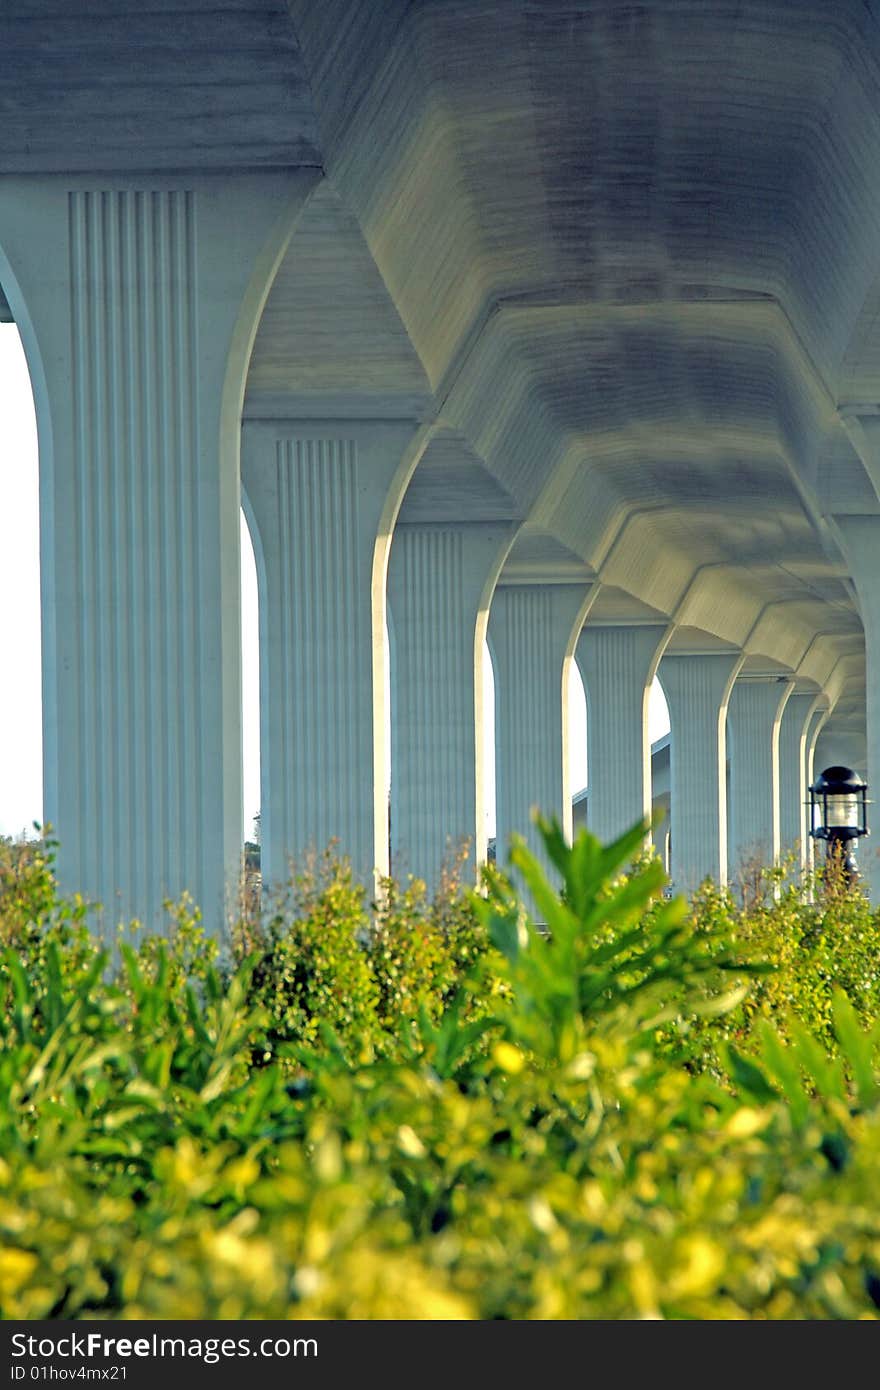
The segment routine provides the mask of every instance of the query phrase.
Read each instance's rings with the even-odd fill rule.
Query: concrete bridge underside
[[[499,839],[527,825],[533,802],[571,822],[565,682],[578,662],[589,700],[590,822],[609,836],[651,807],[646,691],[657,673],[669,699],[672,874],[681,888],[806,839],[801,811],[810,767],[841,761],[880,778],[880,23],[860,0],[617,4],[617,0],[287,0],[96,0],[72,14],[49,0],[8,0],[0,14],[4,74],[0,134],[0,315],[18,322],[31,368],[40,435],[45,814],[58,831],[62,882],[104,903],[107,917],[159,918],[163,899],[188,887],[215,921],[238,863],[242,839],[238,509],[242,499],[255,539],[260,590],[264,869],[273,878],[288,858],[337,834],[362,874],[389,864],[386,764],[392,762],[391,850],[399,862],[433,879],[448,839],[466,835],[485,854],[480,657],[487,636],[495,662]],[[393,655],[390,722],[386,706],[386,626]],[[876,888],[880,860],[862,854]]]

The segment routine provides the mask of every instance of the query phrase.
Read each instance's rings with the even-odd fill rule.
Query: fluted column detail
[[[475,523],[463,526],[398,525],[390,556],[388,590],[394,634],[394,733],[391,787],[392,862],[396,871],[414,873],[434,887],[447,854],[465,838],[470,844],[471,863],[486,860],[485,796],[483,784],[482,654],[491,588],[513,533],[510,526]]]
[[[811,721],[816,709],[816,693],[793,693],[783,708],[779,731],[779,784],[780,852],[784,855],[794,850],[798,866],[806,868],[808,854],[808,797],[807,764],[808,760],[807,739]]]
[[[604,842],[611,841],[640,820],[651,818],[651,777],[648,708],[649,691],[666,638],[667,628],[654,625],[596,627],[586,624],[576,646],[576,657],[583,677],[588,703],[588,827]]]
[[[722,885],[727,881],[726,738],[725,726],[729,693],[744,657],[739,653],[664,655],[658,672],[670,713],[671,827],[672,882],[679,891],[692,893],[707,876]]]
[[[499,862],[504,862],[510,834],[515,831],[523,835],[538,855],[544,857],[530,814],[533,807],[560,820],[567,835],[571,835],[571,790],[567,764],[567,708],[563,679],[589,593],[581,585],[499,586],[493,598],[488,629],[495,668],[496,704],[496,838]]]
[[[729,873],[736,880],[760,867],[774,863],[778,857],[780,848],[778,736],[782,712],[793,688],[793,682],[780,677],[754,678],[740,676],[732,689],[727,714],[730,803]]]
[[[0,233],[34,384],[40,440],[43,639],[44,813],[58,835],[60,883],[103,905],[104,928],[135,915],[154,929],[166,920],[162,901],[190,889],[213,931],[222,928],[226,893],[237,879],[242,849],[238,450],[237,420],[247,358],[259,309],[312,179],[194,177],[145,178],[132,188],[119,178],[6,180],[0,189]],[[245,222],[235,215],[244,200],[250,212]]]
[[[261,655],[261,833],[264,883],[271,884],[285,877],[290,861],[335,842],[360,877],[367,879],[375,868],[377,834],[387,839],[387,804],[377,797],[374,723],[378,709],[374,687],[374,643],[384,640],[374,629],[372,578],[380,515],[412,427],[338,422],[247,422],[242,431],[242,481],[250,517],[254,524],[259,586]]]
[[[277,546],[288,562],[281,566],[282,601],[291,623],[281,656],[277,696],[280,707],[281,765],[295,767],[295,775],[282,783],[272,810],[280,816],[285,844],[323,848],[333,837],[358,862],[368,863],[372,847],[372,827],[365,822],[356,789],[371,784],[372,722],[369,700],[350,701],[348,691],[368,692],[371,680],[369,637],[365,604],[350,602],[357,583],[357,557],[351,539],[358,530],[357,449],[353,440],[287,440],[276,446],[276,473],[278,493]],[[338,795],[344,783],[352,794]],[[310,602],[296,601],[307,594]]]
[[[196,297],[195,200],[190,191],[154,193],[76,192],[69,198],[74,470],[70,489],[74,579],[79,597],[64,643],[70,654],[78,736],[74,816],[65,816],[64,842],[80,859],[89,835],[101,838],[108,882],[129,883],[134,902],[139,902],[154,871],[164,885],[186,886],[201,862],[212,824],[199,730],[206,655],[201,561],[204,498],[195,465],[200,453],[196,371],[199,349]]]

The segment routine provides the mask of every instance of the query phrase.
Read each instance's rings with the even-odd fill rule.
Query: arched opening
[[[659,812],[662,816],[654,831],[654,843],[668,874],[671,870],[671,730],[668,706],[659,677],[655,675],[648,696],[648,725],[651,754],[652,809],[656,816]]]
[[[588,789],[588,766],[587,743],[588,706],[586,690],[577,661],[572,660],[569,664],[569,673],[567,697],[568,709],[568,761],[569,783],[572,794],[572,825],[574,834],[587,823]]]
[[[243,824],[245,842],[259,844],[259,824],[261,805],[260,672],[259,609],[257,569],[254,547],[245,511],[242,507],[240,518],[242,667]]]
[[[14,323],[0,322],[0,417],[3,421],[4,461],[0,473],[0,591],[4,598],[4,679],[0,685],[0,834],[16,837],[33,833],[33,824],[42,822],[42,728],[39,485],[37,429],[33,391],[19,332]]]
[[[490,858],[494,857],[496,829],[496,763],[495,740],[495,690],[494,667],[488,641],[484,637],[482,668],[483,748],[483,778],[486,834]]]
[[[657,741],[670,734],[670,718],[666,698],[659,677],[655,676],[649,691],[648,721],[649,725],[649,737],[652,747]]]
[[[396,690],[396,650],[393,617],[390,608],[386,603],[383,633],[383,676],[384,682],[382,712],[384,727],[384,753],[382,793],[388,808],[388,861],[393,873],[395,868],[392,845],[396,831],[394,820],[395,812],[393,793],[394,769],[398,766]]]

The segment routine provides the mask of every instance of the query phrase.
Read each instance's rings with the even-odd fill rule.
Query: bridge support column
[[[164,920],[163,899],[191,890],[212,930],[220,927],[226,890],[236,880],[242,852],[238,427],[248,359],[265,297],[315,175],[159,175],[4,179],[0,188],[0,273],[22,335],[34,388],[40,444],[43,637],[44,815],[58,833],[60,884],[102,903],[105,930],[134,915],[155,929]]]
[[[575,653],[586,688],[588,711],[588,826],[604,842],[614,839],[638,821],[650,819],[652,794],[648,706],[649,692],[666,639],[668,628],[655,625],[604,627],[586,624],[578,641]]]
[[[856,751],[849,760],[849,765],[865,772],[871,798],[880,801],[880,516],[852,515],[834,517],[857,592],[865,639],[867,768],[859,769]],[[874,824],[871,836],[859,846],[859,865],[872,900],[880,904],[880,825]],[[880,421],[863,421],[875,450],[880,444]],[[845,748],[845,740],[840,740],[836,746]],[[822,758],[817,771],[827,765]]]
[[[492,590],[515,530],[510,526],[479,522],[466,525],[397,525],[390,551],[388,594],[393,633],[392,855],[395,872],[413,872],[435,888],[446,855],[465,837],[470,843],[470,864],[485,862],[487,848],[482,693],[483,649]]]
[[[806,796],[809,797],[809,789],[814,780],[816,772],[823,770],[816,766],[816,747],[821,732],[829,716],[828,707],[823,707],[814,711],[808,722],[805,739],[805,778]],[[809,804],[804,810],[807,852],[806,866],[810,871],[816,867],[816,843],[811,834],[812,827]]]
[[[733,881],[742,882],[759,868],[773,864],[778,857],[780,845],[778,736],[782,712],[793,688],[793,682],[777,677],[758,679],[740,676],[733,686],[729,702],[727,719],[730,780],[729,873]]]
[[[384,731],[384,687],[377,675],[383,671],[385,568],[376,576],[375,563],[383,515],[416,430],[412,422],[247,420],[242,428],[242,482],[246,512],[253,525],[260,605],[261,677],[261,834],[264,882],[269,885],[285,878],[290,860],[312,850],[322,852],[334,839],[361,879],[388,869],[388,810],[383,753],[377,744]]]
[[[779,804],[780,852],[784,855],[794,850],[799,869],[806,869],[808,860],[808,777],[808,734],[816,708],[817,696],[812,693],[793,693],[783,708],[779,729],[778,747],[779,753]]]
[[[564,681],[590,593],[583,585],[548,584],[498,587],[492,601],[489,632],[496,681],[496,838],[498,863],[504,864],[510,832],[519,832],[546,865],[546,857],[531,820],[531,808],[536,807],[546,816],[556,815],[569,839],[572,832],[571,792],[567,752],[568,739],[567,694]]]
[[[727,883],[726,725],[728,699],[734,681],[744,658],[741,653],[713,653],[709,654],[664,655],[660,665],[660,676],[670,713],[671,835],[672,883],[678,892],[692,893],[707,876],[719,884]]]

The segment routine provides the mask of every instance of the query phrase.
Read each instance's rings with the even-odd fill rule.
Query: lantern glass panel
[[[828,829],[841,828],[859,829],[861,825],[861,809],[859,796],[855,794],[833,794],[825,796],[826,815],[825,824]]]

